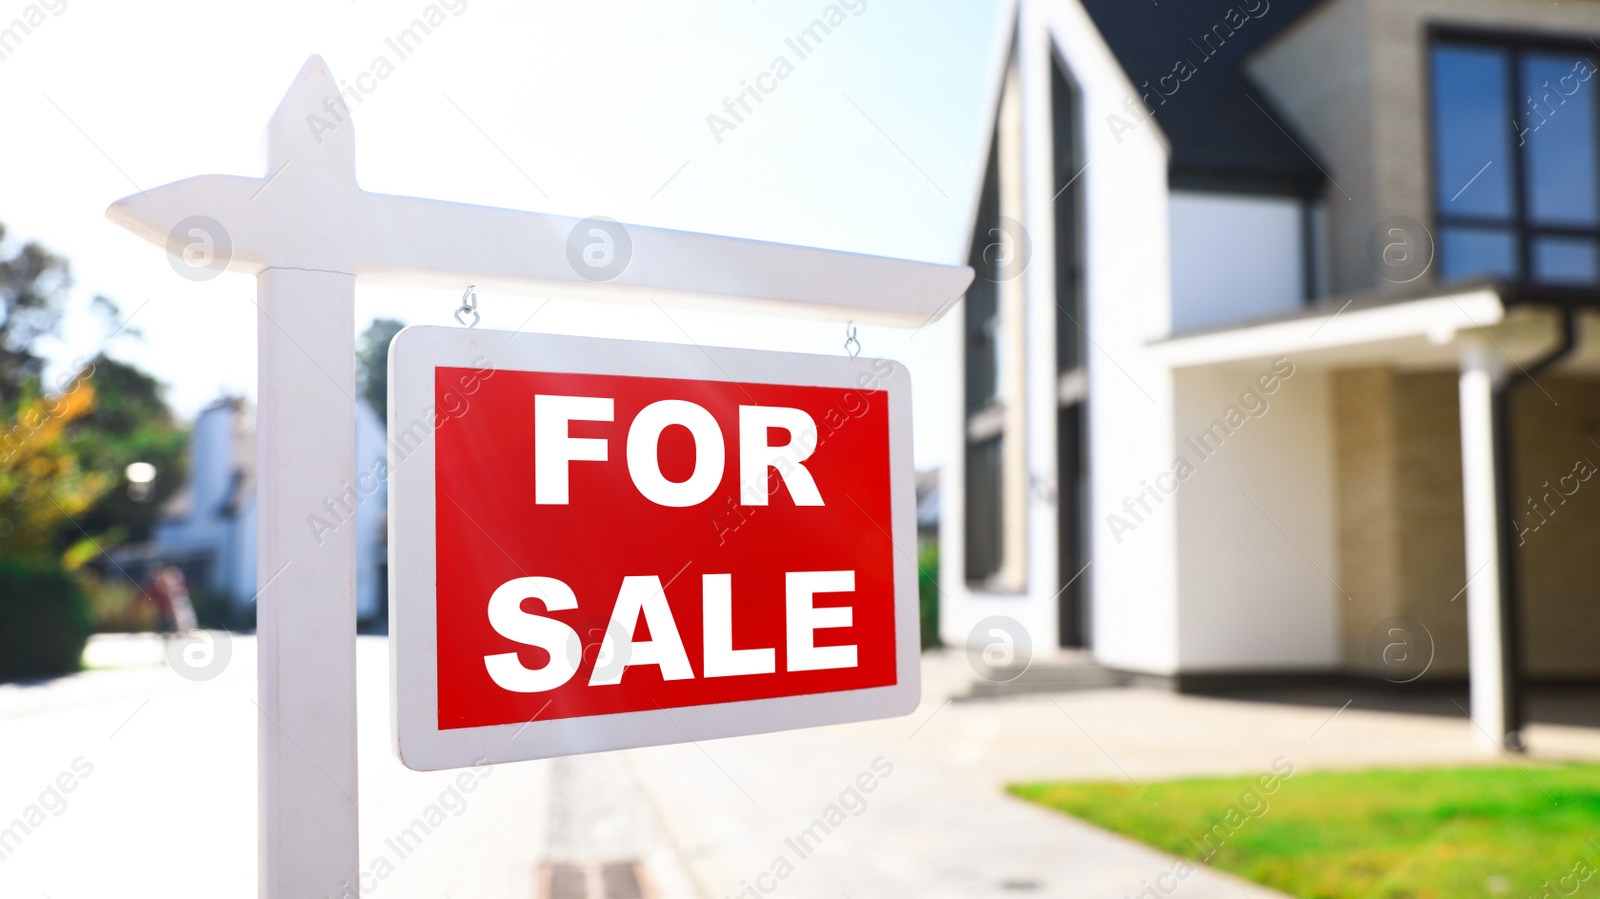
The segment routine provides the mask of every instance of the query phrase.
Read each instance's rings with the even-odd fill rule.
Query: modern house
[[[192,589],[202,589],[229,602],[236,620],[247,620],[258,587],[256,559],[255,438],[253,410],[247,400],[226,396],[202,410],[197,417],[189,446],[190,468],[188,482],[165,506],[150,543],[113,550],[112,557],[125,569],[140,576],[155,564],[177,564],[184,570]],[[357,612],[359,619],[381,627],[387,622],[386,469],[385,427],[367,405],[356,403],[357,468],[347,484],[328,484],[326,507],[306,510],[309,528],[355,527],[357,547]]]
[[[1517,746],[1519,680],[1600,678],[1600,480],[1600,361],[1591,310],[1600,298],[1600,3],[1535,0],[1212,0],[1160,5],[1118,0],[1013,0],[995,57],[993,118],[971,226],[975,282],[962,303],[957,375],[965,412],[954,432],[941,495],[942,639],[961,645],[992,615],[1013,618],[1039,647],[1087,647],[1102,665],[1181,687],[1225,680],[1334,674],[1402,681],[1470,678],[1472,719],[1493,743]]]

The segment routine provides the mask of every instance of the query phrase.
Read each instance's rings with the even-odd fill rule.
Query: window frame
[[[1526,119],[1523,62],[1526,54],[1541,52],[1579,53],[1598,71],[1589,81],[1589,102],[1595,105],[1596,122],[1600,122],[1600,52],[1596,51],[1600,36],[1593,43],[1580,37],[1525,31],[1475,28],[1436,24],[1427,28],[1421,66],[1426,99],[1427,192],[1434,235],[1436,279],[1441,282],[1468,281],[1487,276],[1480,274],[1446,278],[1443,269],[1448,262],[1442,235],[1449,228],[1476,228],[1511,232],[1516,274],[1510,277],[1490,276],[1522,286],[1561,290],[1591,290],[1600,287],[1600,275],[1590,284],[1536,279],[1533,273],[1533,246],[1539,238],[1580,238],[1591,242],[1600,258],[1600,217],[1589,227],[1535,223],[1528,216],[1526,143],[1511,142],[1512,210],[1507,218],[1445,212],[1438,181],[1441,138],[1438,128],[1439,90],[1434,78],[1434,52],[1443,45],[1501,51],[1509,55],[1506,101],[1516,123]],[[1597,138],[1594,166],[1600,184],[1600,135]]]

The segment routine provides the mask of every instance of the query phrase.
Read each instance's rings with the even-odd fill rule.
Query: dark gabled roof
[[[1134,85],[1141,90],[1147,81],[1152,89],[1183,60],[1195,70],[1161,106],[1154,92],[1149,98],[1158,122],[1172,144],[1171,179],[1174,186],[1311,193],[1318,190],[1324,177],[1307,153],[1311,151],[1286,120],[1242,69],[1247,56],[1297,20],[1320,0],[1164,0],[1084,0],[1085,7]]]

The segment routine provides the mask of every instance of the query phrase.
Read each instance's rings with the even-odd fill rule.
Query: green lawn
[[[1551,896],[1600,897],[1600,807],[1600,765],[1523,765],[1521,770],[1511,766],[1295,774],[1277,781],[1270,795],[1254,778],[1199,779],[1144,783],[1141,789],[1127,782],[1032,783],[1012,786],[1011,793],[1198,862],[1210,853],[1209,865],[1303,899],[1463,899],[1467,897],[1543,897],[1548,882]]]

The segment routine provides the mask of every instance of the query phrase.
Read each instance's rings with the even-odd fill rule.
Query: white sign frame
[[[438,666],[435,611],[437,574],[435,446],[432,432],[401,461],[391,440],[389,451],[389,550],[392,730],[396,755],[413,770],[433,770],[719,738],[898,716],[911,713],[920,701],[920,655],[910,374],[896,362],[885,375],[882,360],[445,327],[409,327],[397,334],[389,354],[389,434],[399,435],[408,422],[432,420],[437,367],[657,377],[879,390],[888,396],[897,683],[891,686],[673,708],[466,728],[438,728]]]

